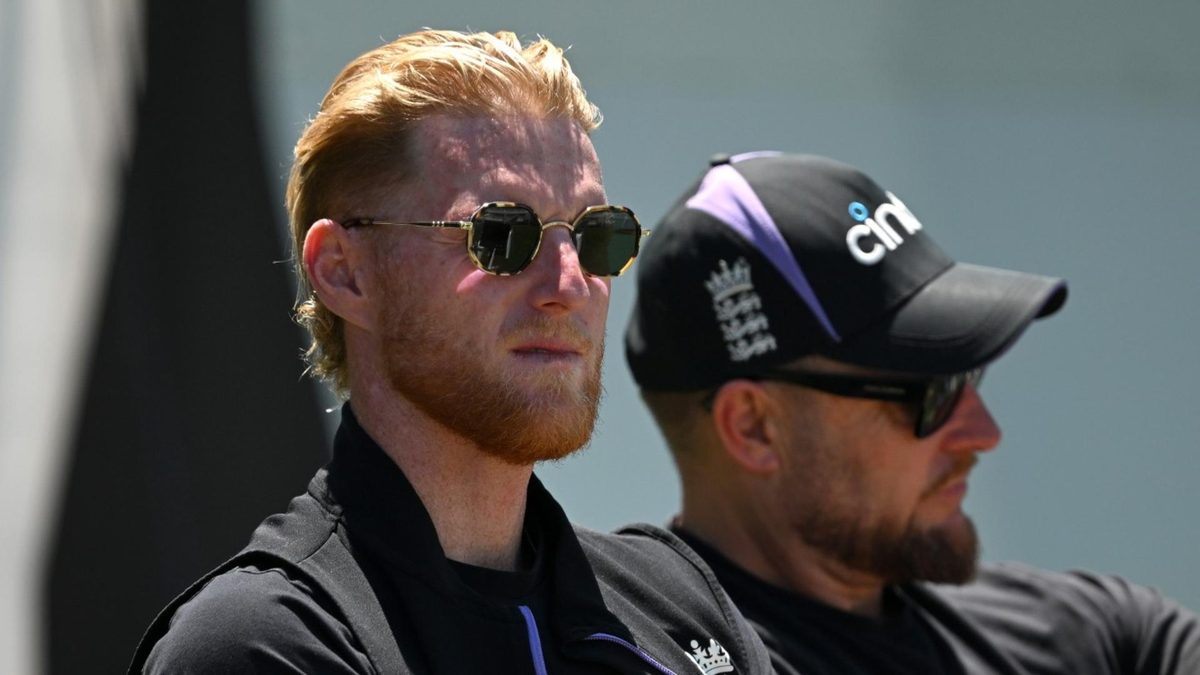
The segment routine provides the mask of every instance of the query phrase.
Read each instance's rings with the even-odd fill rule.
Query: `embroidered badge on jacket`
[[[687,654],[689,658],[698,668],[703,675],[716,675],[726,673],[732,673],[734,670],[729,653],[714,639],[709,639],[708,647],[703,647],[696,639],[690,642],[692,651]]]

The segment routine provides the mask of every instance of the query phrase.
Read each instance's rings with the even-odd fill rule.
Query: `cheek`
[[[846,474],[843,478],[862,499],[861,508],[871,519],[901,522],[908,520],[919,503],[924,483],[924,470],[916,457],[906,456],[907,447],[882,442],[868,446],[861,446],[844,468]]]
[[[461,297],[467,297],[482,293],[484,289],[492,279],[492,275],[490,275],[477,268],[472,264],[468,263],[469,269],[461,271],[461,274],[456,274],[457,280],[454,285],[455,293]]]
[[[895,519],[908,524],[919,523],[923,521],[925,512],[928,505],[925,494],[929,483],[928,473],[923,466],[915,468],[911,467],[897,467],[893,475],[893,483],[888,497]]]
[[[452,313],[463,318],[468,325],[475,328],[474,333],[485,333],[500,329],[507,321],[515,303],[512,296],[511,279],[487,274],[470,265],[470,270],[456,270],[453,282],[445,284],[442,288],[453,288],[453,293],[436,301],[440,311]]]
[[[595,339],[602,340],[605,334],[610,300],[610,279],[589,278],[590,301],[585,314],[587,323],[592,327]]]
[[[609,304],[611,292],[611,278],[586,277],[589,283],[593,303],[602,314],[606,314]]]

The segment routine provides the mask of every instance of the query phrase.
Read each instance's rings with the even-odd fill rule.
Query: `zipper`
[[[656,670],[664,675],[677,675],[673,671],[659,662],[643,649],[619,637],[604,633],[596,633],[583,638],[586,640],[605,641],[615,643],[622,646],[633,653]]]
[[[547,675],[547,671],[535,617],[529,607],[524,605],[517,606],[525,620],[532,658],[534,670],[537,675]]]

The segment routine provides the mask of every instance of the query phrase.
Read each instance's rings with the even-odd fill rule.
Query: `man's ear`
[[[330,219],[317,220],[307,231],[303,248],[303,264],[310,284],[321,302],[335,314],[349,323],[366,328],[373,327],[374,317],[365,282],[367,260],[360,247],[355,247],[349,231]]]
[[[712,414],[716,431],[727,455],[745,469],[755,473],[772,473],[781,467],[779,441],[780,437],[772,412],[775,404],[760,383],[749,380],[731,380],[723,385],[717,392],[713,403]]]

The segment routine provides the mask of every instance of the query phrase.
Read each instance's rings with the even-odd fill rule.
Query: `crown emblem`
[[[705,286],[713,297],[714,303],[718,303],[735,294],[754,289],[751,280],[751,268],[744,258],[738,258],[731,268],[725,260],[719,261],[719,269],[711,273],[709,281],[705,282]]]
[[[751,267],[744,258],[739,257],[731,266],[724,260],[718,261],[718,269],[712,272],[708,281],[704,282],[706,288],[712,296],[714,313],[731,361],[744,362],[756,356],[773,351],[777,348],[776,338],[771,334],[768,317],[762,312],[763,304],[751,281]]]
[[[748,293],[740,297],[740,299],[727,298],[720,302],[714,304],[714,309],[716,312],[717,320],[722,322],[734,319],[739,316],[748,314],[762,308],[761,300],[756,294]]]
[[[714,639],[710,639],[708,648],[702,647],[696,639],[689,642],[693,650],[687,654],[690,660],[694,662],[704,675],[717,675],[721,673],[732,673],[734,668],[731,662],[731,658],[727,651]]]

